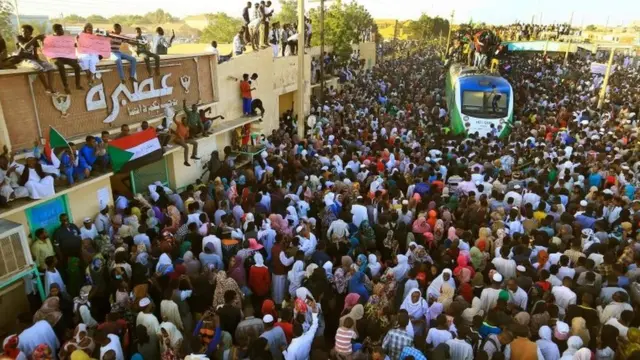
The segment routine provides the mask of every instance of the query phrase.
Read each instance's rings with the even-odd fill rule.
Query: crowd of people
[[[490,28],[493,31],[504,40],[518,41],[543,40],[553,38],[558,39],[563,35],[572,35],[572,30],[569,24],[527,24],[518,22],[513,24],[504,26],[494,26]]]
[[[539,55],[506,55],[501,71],[515,89],[515,126],[506,138],[449,135],[444,90],[445,69],[433,48],[409,48],[394,57],[383,57],[371,71],[357,69],[341,89],[326,93],[323,102],[311,101],[316,123],[299,137],[296,122],[289,113],[272,133],[257,140],[266,148],[248,170],[234,170],[232,157],[212,153],[207,181],[198,181],[180,194],[157,182],[133,199],[118,194],[112,207],[104,205],[98,214],[89,214],[79,229],[62,213],[57,231],[35,230],[31,250],[45,284],[46,298],[33,313],[18,316],[18,332],[4,340],[4,354],[12,359],[252,359],[373,359],[377,360],[464,359],[640,359],[640,318],[633,312],[640,300],[640,216],[637,145],[638,61],[617,55],[618,69],[611,78],[604,109],[596,109],[601,81],[588,71],[590,59],[572,58],[570,62]]]

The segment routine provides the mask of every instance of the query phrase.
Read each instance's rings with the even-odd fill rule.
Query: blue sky
[[[574,11],[573,23],[578,26],[582,23],[587,24],[605,24],[608,16],[610,25],[628,24],[635,20],[640,20],[640,1],[633,0],[450,0],[437,2],[420,0],[356,0],[369,9],[375,18],[408,19],[417,18],[422,11],[432,15],[448,17],[452,10],[456,11],[455,23],[467,22],[471,16],[476,21],[482,21],[495,24],[504,24],[511,23],[517,19],[521,21],[529,22],[535,13],[537,23],[541,12],[543,23],[566,22]],[[61,12],[65,15],[75,13],[84,16],[97,13],[108,17],[117,14],[140,14],[160,8],[180,17],[207,12],[223,11],[236,16],[240,15],[245,0],[192,0],[187,7],[185,2],[173,0],[144,0],[124,1],[102,0],[17,0],[20,14],[58,16]],[[276,9],[278,9],[278,0],[274,0]]]

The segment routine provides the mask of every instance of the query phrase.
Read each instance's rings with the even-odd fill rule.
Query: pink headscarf
[[[417,233],[421,234],[426,232],[430,232],[430,228],[425,217],[424,216],[420,216],[417,220],[415,220],[412,226],[412,232]]]
[[[456,228],[452,226],[448,228],[448,236],[447,236],[450,241],[455,241],[453,240],[458,239],[458,237],[456,233]]]
[[[345,302],[343,310],[343,312],[351,310],[354,306],[358,304],[360,297],[360,295],[356,293],[349,293],[345,298]]]

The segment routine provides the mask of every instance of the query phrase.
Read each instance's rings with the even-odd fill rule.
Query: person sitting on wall
[[[87,136],[85,139],[85,144],[80,148],[79,154],[84,160],[89,167],[93,169],[94,167],[99,161],[97,153],[98,149],[98,145],[102,143],[102,139],[92,136]]]
[[[31,199],[40,199],[52,196],[55,194],[54,179],[52,175],[44,172],[42,166],[32,154],[28,154],[27,159],[26,166],[20,177],[19,184],[20,186],[24,186],[27,190]]]
[[[18,184],[19,177],[22,173],[24,169],[24,165],[14,162],[14,155],[10,153],[6,145],[3,148],[3,152],[0,156],[0,196],[4,198],[6,202],[19,198],[27,197],[29,194],[26,188]]]
[[[90,87],[94,85],[94,81],[97,73],[97,65],[102,58],[102,56],[97,54],[78,54],[78,62],[81,68],[85,71],[88,78],[88,84]],[[90,23],[85,23],[84,27],[82,32],[88,34],[93,34],[93,25]]]
[[[117,71],[120,79],[123,84],[125,84],[125,76],[124,71],[123,60],[129,61],[130,66],[129,79],[132,83],[136,81],[136,68],[137,62],[136,58],[130,55],[121,52],[120,48],[123,42],[134,43],[133,39],[129,41],[122,37],[121,33],[122,29],[120,24],[114,24],[112,33],[110,33],[111,49],[112,56],[116,58],[115,62]]]
[[[186,98],[183,101],[183,109],[187,118],[187,122],[189,127],[189,130],[191,137],[195,137],[201,135],[205,137],[209,136],[206,131],[205,127],[202,121],[196,104],[192,104],[191,110],[188,109],[186,103]]]
[[[217,56],[218,58],[218,64],[220,64],[224,62],[229,60],[232,56],[234,52],[231,52],[227,55],[222,55],[220,54],[218,49],[217,48],[218,44],[215,40],[211,42],[211,44],[205,51],[212,54]]]
[[[220,118],[224,120],[224,116],[221,115],[215,116],[212,118],[207,117],[206,114],[207,112],[211,112],[212,108],[210,107],[206,109],[200,109],[199,112],[200,120],[202,124],[207,135],[209,135],[212,133],[208,130],[212,127],[212,122],[217,119]]]
[[[160,58],[158,54],[152,53],[149,49],[150,47],[146,39],[142,34],[142,31],[140,27],[136,27],[136,42],[134,50],[137,56],[141,56],[142,54],[149,76],[152,76],[153,74],[151,66],[151,58],[153,58],[155,66],[155,74],[157,77],[160,73]]]
[[[84,156],[78,152],[73,142],[69,142],[69,148],[64,150],[61,154],[60,158],[61,166],[61,171],[66,177],[69,185],[74,185],[75,181],[81,181],[90,176],[91,167],[87,162]]]
[[[16,56],[19,58],[20,62],[19,66],[25,68],[34,70],[38,73],[38,77],[44,86],[46,94],[53,94],[55,91],[52,86],[53,80],[53,72],[55,68],[51,63],[40,59],[37,50],[40,46],[37,42],[43,40],[45,36],[44,33],[34,37],[33,34],[34,28],[30,25],[26,24],[21,27],[22,35],[17,36],[16,51]]]
[[[69,88],[65,66],[66,65],[70,66],[74,71],[76,86],[76,90],[85,90],[81,85],[81,77],[80,75],[81,69],[77,59],[65,58],[56,58],[52,59],[54,63],[58,69],[62,83],[63,83],[65,94],[72,94]],[[55,36],[65,36],[64,30],[61,24],[54,24],[52,28]]]
[[[190,139],[189,134],[189,127],[187,121],[187,117],[182,116],[180,121],[178,121],[174,118],[170,129],[173,136],[173,142],[180,146],[184,148],[184,166],[190,166],[188,159],[189,159],[188,152],[188,144],[193,144],[193,154],[190,159],[198,160],[197,153],[198,144],[196,140]]]
[[[121,127],[121,131],[119,135],[115,138],[121,138],[129,135],[130,134],[130,130],[128,125],[127,124],[123,124]]]
[[[96,147],[95,154],[97,158],[97,162],[102,166],[103,172],[107,170],[110,162],[110,158],[107,152],[107,147],[110,140],[110,133],[107,131],[102,131],[100,139],[96,137]]]
[[[265,111],[262,101],[259,99],[253,99],[251,103],[251,112],[252,116],[256,116],[258,115],[257,110],[260,110],[260,112],[259,116],[264,116]]]
[[[234,55],[239,56],[237,55],[242,55],[246,50],[242,40],[245,32],[245,27],[243,26],[234,37],[233,40],[233,47]]]

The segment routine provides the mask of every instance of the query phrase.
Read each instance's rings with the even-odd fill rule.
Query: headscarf
[[[52,359],[52,351],[50,347],[46,344],[39,344],[34,350],[31,355],[31,360],[48,360]]]
[[[95,343],[93,339],[89,336],[88,329],[86,325],[81,323],[76,326],[74,333],[74,336],[64,345],[64,349],[69,353],[69,347],[76,349],[82,350],[88,354],[92,354],[95,348]],[[84,332],[84,338],[80,335]]]
[[[422,234],[426,232],[430,232],[431,230],[430,226],[429,226],[425,217],[423,216],[419,216],[414,222],[412,226],[412,232]]]
[[[520,311],[522,312],[517,313],[514,317],[515,322],[521,325],[528,326],[530,322],[530,314],[524,311]]]
[[[358,304],[360,299],[360,295],[357,293],[349,293],[345,298],[343,310],[343,313],[348,310],[352,309],[354,306]]]
[[[243,260],[241,256],[236,255],[234,258],[236,263],[227,271],[227,275],[237,283],[239,287],[245,286],[246,282],[244,265]]]
[[[365,272],[368,267],[368,265],[367,256],[364,254],[359,254],[357,257],[357,259],[360,263],[358,271],[363,272]]]
[[[552,331],[550,327],[545,325],[541,327],[540,326],[538,333],[540,338],[544,340],[551,341],[552,341]]]
[[[581,317],[574,317],[571,322],[571,330],[570,334],[572,335],[579,336],[582,340],[584,344],[589,344],[590,340],[590,334],[586,326],[586,320]]]
[[[355,321],[357,321],[363,318],[364,314],[364,308],[362,304],[357,304],[351,309],[349,313],[341,317],[339,322],[341,327],[346,317],[350,317]]]
[[[183,258],[185,253],[190,249],[192,245],[190,241],[184,241],[180,244],[179,251],[180,257]]]
[[[461,284],[458,290],[459,293],[464,299],[466,302],[471,303],[474,297],[473,288],[469,282]]]
[[[183,336],[176,326],[170,322],[162,322],[159,327],[167,332],[169,339],[171,348],[176,350],[179,343],[183,338]],[[164,339],[160,333],[159,338],[161,344],[164,344]]]
[[[382,265],[377,261],[377,256],[373,253],[368,255],[368,267],[371,273],[371,276],[374,277],[379,276]]]
[[[451,270],[447,268],[443,270],[441,274],[434,279],[428,288],[427,293],[428,297],[436,298],[440,297],[441,293],[441,288],[445,282],[442,275],[446,273],[450,276],[448,281],[445,281],[455,290],[455,281],[453,278]]]
[[[446,283],[443,283],[440,295],[437,300],[438,302],[443,304],[444,310],[447,311],[453,301],[454,293],[455,292],[453,288],[450,284]]]
[[[588,348],[582,348],[576,352],[573,356],[573,359],[571,360],[590,360],[592,356],[592,353],[590,349]]]
[[[544,269],[545,266],[549,258],[548,252],[545,250],[540,250],[537,255],[538,263],[538,271]]]
[[[44,302],[39,310],[35,314],[33,318],[33,322],[35,323],[42,320],[46,320],[54,328],[63,315],[60,309],[60,299],[57,297],[48,297]]]
[[[583,343],[580,337],[576,336],[572,336],[567,340],[567,344],[568,348],[563,352],[562,357],[575,355],[574,354],[583,346]]]
[[[216,284],[214,293],[213,306],[215,308],[220,305],[224,305],[224,295],[227,291],[232,290],[236,292],[237,296],[233,303],[234,307],[241,309],[241,296],[242,294],[238,285],[235,280],[227,276],[227,274],[223,271],[218,271],[216,275]]]
[[[462,317],[468,325],[471,325],[475,316],[479,315],[481,316],[485,314],[481,307],[481,301],[478,297],[474,297],[471,303],[471,307],[465,309],[462,313]],[[434,303],[431,308],[433,308],[435,304],[440,304],[438,303]]]
[[[327,280],[332,281],[333,279],[333,263],[330,261],[328,261],[323,264],[323,268],[325,272],[327,279]]]
[[[483,253],[479,248],[474,246],[470,250],[471,263],[475,269],[480,271],[484,270],[485,264],[484,260],[485,260],[484,254]]]
[[[453,272],[460,282],[461,283],[468,283],[475,274],[475,272],[472,267],[468,266],[468,258],[464,254],[460,254],[457,258],[457,262],[458,266],[454,270]]]
[[[349,293],[358,293],[365,302],[369,299],[369,293],[367,289],[364,284],[365,273],[359,271],[354,273],[349,281],[348,288]]]
[[[397,264],[394,268],[393,266],[393,271],[395,278],[396,281],[400,281],[404,279],[410,268],[410,267],[408,263],[408,258],[404,255],[398,254],[397,256],[396,254],[397,260]]]
[[[305,270],[305,278],[310,278],[313,274],[316,268],[317,270],[318,266],[318,265],[314,263],[310,263]]]
[[[162,253],[162,254],[159,258],[158,262],[156,266],[156,272],[158,272],[162,274],[163,275],[173,272],[173,268],[172,261],[168,254],[164,253]]]
[[[254,265],[254,266],[259,267],[266,267],[264,263],[264,259],[261,253],[260,252],[256,252],[253,256],[255,264]]]
[[[3,350],[4,354],[12,359],[16,359],[17,358],[21,351],[18,346],[19,344],[19,336],[14,334],[9,336],[4,339],[3,346]]]
[[[80,350],[75,350],[71,353],[70,358],[70,360],[91,360],[90,356],[84,351]],[[132,357],[132,360],[142,359],[141,355],[139,358],[135,358],[135,354],[134,357]],[[136,354],[136,355],[140,355],[138,354]]]
[[[277,321],[278,317],[278,313],[276,309],[275,303],[270,299],[265,299],[263,303],[261,309],[261,313],[264,315],[268,314],[272,315],[275,321]]]
[[[629,358],[632,353],[636,351],[640,351],[640,329],[633,327],[629,327],[627,335],[628,342],[623,345],[621,351],[624,359]]]
[[[400,309],[403,309],[407,311],[411,319],[417,320],[423,318],[425,319],[428,314],[429,308],[427,301],[423,298],[420,290],[414,287],[405,298],[402,303]],[[415,293],[419,293],[419,300],[413,303],[412,296]]]

